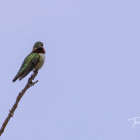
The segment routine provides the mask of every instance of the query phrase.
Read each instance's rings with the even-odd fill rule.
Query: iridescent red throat
[[[35,48],[35,50],[34,48],[32,52],[36,53],[40,53],[45,54],[45,49],[43,48]]]

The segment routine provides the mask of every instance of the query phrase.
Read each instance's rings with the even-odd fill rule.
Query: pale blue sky
[[[28,90],[22,99],[13,117],[8,124],[1,138],[1,140],[62,140],[133,140],[140,140],[140,126],[138,123],[133,129],[132,122],[127,121],[130,118],[140,116],[140,17],[140,0],[49,0],[23,0],[25,1],[14,0],[10,1],[4,0],[0,2],[0,41],[1,53],[0,57],[1,63],[0,75],[1,79],[0,110],[0,125],[2,124],[17,96],[27,82],[29,75],[23,80],[13,83],[12,80],[21,65],[24,58],[31,52],[33,45],[36,41],[42,41],[46,50],[46,61],[44,66],[39,72],[36,78],[40,81],[36,85]]]

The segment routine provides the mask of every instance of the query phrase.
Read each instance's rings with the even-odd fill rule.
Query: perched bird
[[[13,82],[15,82],[19,77],[19,80],[21,80],[26,76],[33,70],[38,70],[43,66],[45,59],[45,49],[43,47],[43,43],[41,42],[36,42],[34,45],[32,52],[25,58],[20,68],[20,69],[15,77],[14,76]]]

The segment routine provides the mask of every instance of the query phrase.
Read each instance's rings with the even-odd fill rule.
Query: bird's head
[[[33,49],[33,51],[31,52],[38,53],[43,53],[44,54],[45,53],[45,49],[43,47],[43,43],[39,41],[35,43]]]

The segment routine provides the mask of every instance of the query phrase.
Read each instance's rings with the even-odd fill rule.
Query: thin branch
[[[10,111],[9,109],[9,113],[7,117],[2,125],[1,129],[0,130],[0,136],[1,136],[5,129],[5,128],[7,125],[11,117],[13,117],[15,111],[18,105],[18,104],[22,97],[29,88],[38,82],[38,80],[34,82],[32,82],[32,79],[33,81],[36,76],[38,72],[37,70],[35,71],[34,72],[28,80],[28,82],[24,88],[19,94],[17,97],[15,102],[12,108],[11,109]]]

